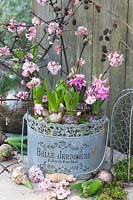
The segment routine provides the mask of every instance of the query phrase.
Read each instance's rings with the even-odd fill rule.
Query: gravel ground
[[[29,189],[21,185],[17,185],[11,180],[9,175],[6,171],[0,175],[0,200],[35,200],[48,200],[49,193],[39,191],[36,186],[34,190]],[[131,188],[131,186],[126,189],[128,193],[129,200],[133,200],[133,185]],[[68,200],[85,200],[80,198],[79,198],[77,194],[73,193],[72,193]],[[3,162],[2,164],[5,166],[16,162],[17,161],[13,160],[9,162]],[[107,152],[106,160],[110,160],[109,159],[109,156]],[[106,161],[106,167],[107,167],[109,163]],[[13,166],[12,166],[8,168],[10,171]],[[2,167],[1,166],[0,169],[0,173],[2,169]],[[92,198],[87,198],[90,199]]]

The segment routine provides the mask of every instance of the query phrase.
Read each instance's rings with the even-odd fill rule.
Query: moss
[[[118,162],[114,165],[114,169],[115,175],[117,180],[122,181],[123,181],[127,182],[128,180],[128,159],[124,159],[124,160]],[[133,157],[131,158],[130,171],[130,181],[133,181]]]
[[[113,183],[109,183],[104,186],[97,200],[127,200],[127,193],[123,190],[123,186],[122,183],[118,182],[111,182]]]

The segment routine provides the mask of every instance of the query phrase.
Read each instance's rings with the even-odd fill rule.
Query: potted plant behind
[[[65,5],[65,9],[61,9],[57,5],[58,2],[48,1],[37,1],[41,6],[49,5],[55,14],[52,20],[46,21],[34,13],[34,17],[31,24],[27,25],[23,22],[18,23],[12,18],[8,24],[3,24],[4,27],[8,29],[9,33],[14,35],[14,39],[13,46],[9,47],[7,44],[0,48],[0,54],[3,58],[13,55],[13,62],[18,64],[17,68],[9,67],[5,64],[4,66],[14,73],[18,75],[21,81],[21,85],[25,87],[27,91],[21,91],[14,96],[19,100],[26,101],[30,101],[32,106],[24,117],[27,123],[28,137],[28,166],[37,165],[47,173],[52,173],[56,172],[63,173],[72,174],[76,177],[81,178],[85,178],[87,174],[91,173],[100,167],[103,161],[106,143],[105,129],[106,115],[101,109],[102,104],[109,99],[109,84],[107,79],[105,79],[105,75],[110,68],[120,66],[123,62],[123,55],[116,51],[109,53],[106,57],[108,60],[109,65],[105,71],[98,77],[94,77],[90,84],[84,74],[80,73],[80,69],[85,64],[85,60],[82,57],[85,48],[90,42],[90,36],[86,27],[84,26],[79,26],[75,31],[75,37],[80,38],[83,45],[79,58],[75,63],[74,67],[68,66],[66,50],[64,45],[63,36],[65,28],[74,14],[82,5],[82,1],[70,1]],[[66,66],[66,70],[64,70],[63,66],[51,58],[46,65],[48,72],[47,76],[40,73],[39,61],[44,58],[52,47],[56,53],[60,55],[63,53],[64,55]],[[35,27],[44,25],[44,34],[42,39],[37,43],[31,43],[31,41],[35,41],[37,31]],[[50,87],[49,73],[57,80],[53,88]],[[45,36],[47,37],[49,44],[48,48],[42,47],[41,42]],[[21,35],[26,37],[24,45],[20,46]],[[44,53],[41,58],[38,51],[39,46],[43,49]],[[60,74],[66,75],[61,78]]]

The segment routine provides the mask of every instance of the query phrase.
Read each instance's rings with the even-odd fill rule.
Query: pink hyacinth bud
[[[45,103],[48,101],[47,96],[48,95],[44,95],[42,98],[42,102]]]
[[[35,166],[33,166],[29,169],[28,174],[28,175],[31,181],[35,183],[40,182],[44,179],[44,177],[42,171],[40,170],[41,169]]]

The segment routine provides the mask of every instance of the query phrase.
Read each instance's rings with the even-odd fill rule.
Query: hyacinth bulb
[[[16,184],[20,185],[21,184],[31,189],[33,189],[32,183],[31,182],[28,177],[27,172],[27,171],[24,166],[18,166],[14,168],[13,167],[11,174],[11,178]]]
[[[0,161],[6,161],[12,159],[14,154],[13,148],[9,145],[7,144],[2,144],[0,147]]]
[[[104,183],[113,182],[114,180],[114,176],[112,172],[108,170],[104,169],[100,171],[99,171],[96,176],[97,178],[102,180]]]

